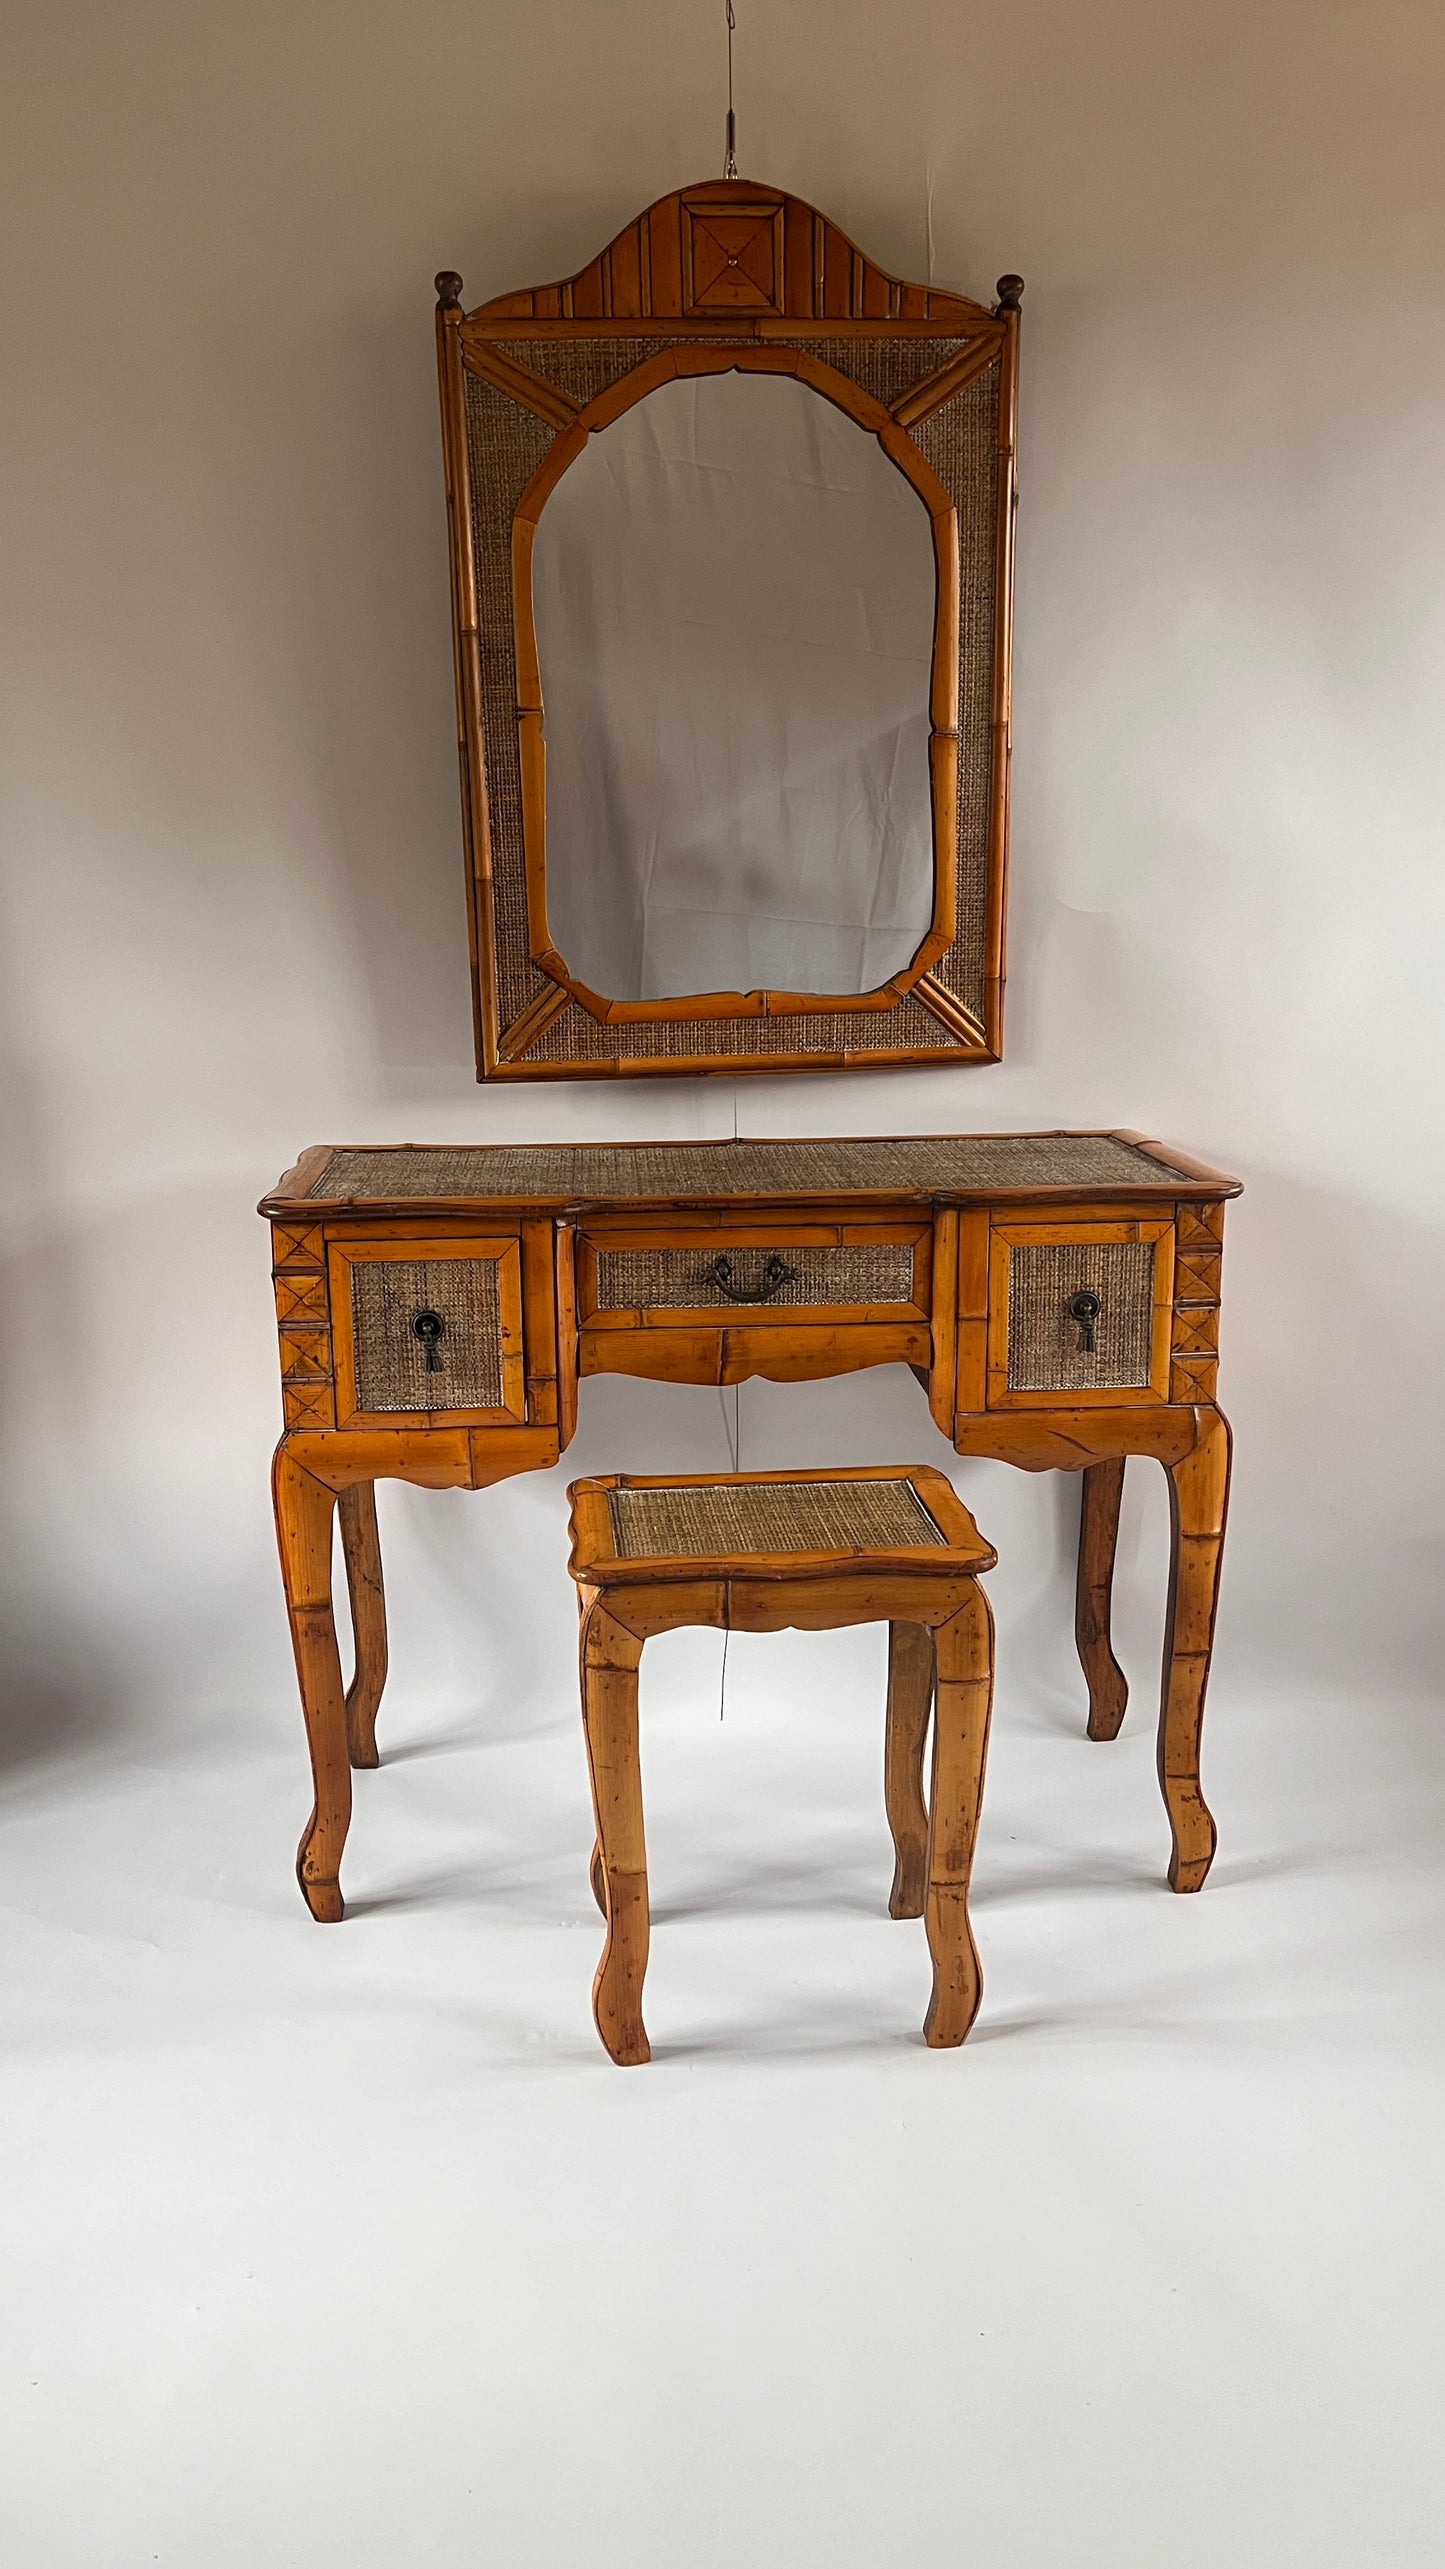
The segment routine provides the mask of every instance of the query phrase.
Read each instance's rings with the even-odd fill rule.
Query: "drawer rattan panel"
[[[596,1308],[604,1311],[658,1309],[723,1310],[740,1308],[738,1296],[747,1296],[747,1309],[913,1305],[914,1247],[906,1242],[790,1247],[783,1241],[776,1251],[794,1277],[754,1303],[771,1253],[766,1246],[739,1247],[711,1240],[697,1247],[599,1251],[595,1252]],[[734,1293],[727,1293],[710,1271],[720,1253],[730,1260]]]
[[[1007,1384],[1009,1391],[1067,1391],[1148,1387],[1151,1377],[1155,1248],[1148,1242],[1057,1242],[1013,1245],[1009,1259]],[[1084,1289],[1098,1295],[1101,1308],[1093,1326],[1094,1352],[1084,1349],[1080,1324],[1069,1313],[1070,1298]]]
[[[458,1257],[426,1260],[356,1260],[350,1268],[357,1410],[369,1413],[413,1413],[502,1407],[504,1400],[497,1261],[489,1257]],[[435,1344],[436,1366],[428,1368],[425,1343],[416,1333],[415,1321],[421,1312],[436,1313],[443,1325]]]

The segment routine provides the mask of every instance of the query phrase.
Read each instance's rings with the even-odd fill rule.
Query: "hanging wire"
[[[737,175],[734,93],[734,38],[736,23],[733,0],[725,0],[728,93],[724,179],[735,179]],[[731,1425],[729,1434],[726,1387],[720,1386],[725,1432],[728,1436],[732,1471],[741,1470],[740,1407],[740,1384],[734,1384]],[[725,1625],[719,1677],[719,1722],[724,1719],[729,1630]],[[733,1141],[738,1140],[738,1087],[733,1083]]]
[[[725,1437],[728,1447],[732,1471],[738,1472],[741,1467],[740,1406],[740,1384],[733,1384],[732,1389],[731,1419],[729,1417],[728,1386],[719,1387]],[[730,1630],[725,1625],[719,1675],[719,1722],[724,1719],[728,1650]]]

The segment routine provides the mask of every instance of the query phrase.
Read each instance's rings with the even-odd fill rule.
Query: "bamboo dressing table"
[[[271,1230],[285,1424],[272,1475],[278,1538],[316,1798],[299,1850],[297,1877],[315,1919],[343,1917],[339,1872],[351,1811],[351,1768],[373,1766],[387,1646],[374,1482],[477,1489],[557,1462],[572,1437],[581,1377],[614,1372],[690,1384],[810,1380],[901,1361],[917,1375],[934,1421],[960,1454],[1083,1473],[1076,1628],[1096,1739],[1117,1734],[1127,1694],[1111,1649],[1108,1610],[1125,1461],[1152,1455],[1171,1484],[1172,1553],[1159,1728],[1159,1773],[1173,1841],[1168,1880],[1181,1893],[1204,1883],[1216,1834],[1199,1786],[1199,1750],[1225,1522],[1231,1431],[1215,1400],[1224,1205],[1239,1185],[1171,1148],[1123,1132],[512,1147],[313,1148],[261,1203]],[[332,1604],[333,1512],[339,1515],[357,1648],[352,1686],[344,1687]]]

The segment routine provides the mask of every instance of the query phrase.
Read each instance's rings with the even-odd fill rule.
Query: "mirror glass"
[[[934,893],[928,714],[935,597],[932,524],[921,498],[868,431],[797,378],[736,371],[669,382],[594,436],[548,497],[537,526],[532,579],[546,742],[546,890],[550,935],[572,974],[605,997],[646,1001],[728,989],[851,995],[875,988],[909,963],[930,926]]]

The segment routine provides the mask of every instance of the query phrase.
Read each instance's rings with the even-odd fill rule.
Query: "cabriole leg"
[[[589,1883],[598,1910],[605,1919],[607,1915],[607,1897],[601,1845],[595,1837],[589,1864]],[[579,1582],[577,1592],[579,1625],[583,1624],[588,1610],[599,1594],[597,1589]],[[582,1643],[585,1649],[585,1634]]]
[[[355,1644],[354,1674],[345,1702],[350,1761],[354,1768],[375,1768],[379,1764],[375,1725],[388,1667],[385,1601],[374,1483],[358,1481],[340,1492],[338,1512]]]
[[[638,1735],[638,1673],[642,1641],[609,1615],[599,1598],[588,1608],[581,1631],[582,1704],[607,1921],[607,1936],[593,1988],[593,2015],[604,2046],[619,2065],[637,2065],[651,2058],[641,2010],[650,1928]]]
[[[337,1923],[344,1913],[338,1874],[351,1814],[351,1773],[342,1680],[332,1601],[332,1522],[336,1493],[292,1460],[283,1444],[277,1452],[273,1469],[273,1494],[279,1553],[314,1781],[314,1805],[296,1857],[298,1881],[314,1919]]]
[[[934,1970],[933,1989],[924,2027],[925,2041],[935,2049],[962,2044],[977,2014],[982,1988],[981,1970],[968,1916],[967,1897],[983,1789],[993,1686],[993,1625],[987,1598],[975,1582],[963,1607],[935,1631],[936,1674],[926,1926]]]
[[[1119,1732],[1127,1702],[1127,1684],[1111,1648],[1111,1596],[1125,1467],[1123,1457],[1088,1465],[1083,1471],[1076,1601],[1076,1642],[1089,1690],[1088,1736],[1093,1739],[1113,1739]]]
[[[1232,1445],[1230,1428],[1222,1412],[1212,1408],[1197,1411],[1197,1439],[1190,1453],[1167,1469],[1171,1491],[1172,1562],[1165,1637],[1158,1750],[1159,1775],[1171,1829],[1170,1887],[1179,1893],[1199,1890],[1206,1878],[1215,1849],[1216,1830],[1200,1788],[1200,1742],[1222,1560]]]
[[[895,1869],[888,1910],[894,1919],[923,1916],[928,1872],[928,1816],[923,1787],[924,1752],[934,1683],[933,1635],[926,1626],[895,1621],[889,1625],[889,1643],[884,1776],[885,1806],[895,1851]]]

